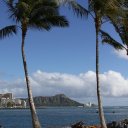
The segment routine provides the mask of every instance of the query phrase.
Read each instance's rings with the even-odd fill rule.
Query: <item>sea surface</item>
[[[38,112],[39,119],[43,128],[67,128],[73,124],[77,122],[82,121],[86,124],[89,125],[95,124],[99,124],[98,109],[96,108],[89,108],[71,107],[48,107],[41,109],[37,109],[37,114]],[[5,128],[32,128],[31,121],[30,109],[0,109],[0,125],[1,125]],[[116,121],[128,118],[128,107],[104,107],[105,117],[107,121],[107,122]]]

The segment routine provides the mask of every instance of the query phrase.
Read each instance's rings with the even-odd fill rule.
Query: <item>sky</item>
[[[27,59],[28,68],[30,80],[33,91],[33,96],[52,96],[58,94],[64,94],[69,97],[80,102],[85,103],[90,102],[97,103],[96,94],[95,64],[95,29],[93,21],[91,17],[81,19],[76,16],[71,10],[64,8],[61,9],[61,14],[65,16],[70,21],[70,26],[66,28],[58,28],[54,27],[49,31],[40,31],[33,29],[29,30],[27,34],[25,47],[25,51]],[[100,77],[101,91],[103,99],[103,105],[109,106],[122,105],[128,105],[128,71],[127,67],[128,61],[125,51],[117,51],[107,45],[102,45],[100,42]],[[12,36],[2,40],[0,40],[0,93],[12,92],[15,97],[27,97],[26,87],[24,78],[24,74],[22,62],[21,51],[21,31],[19,30],[17,35]],[[12,20],[8,19],[9,15],[6,6],[0,0],[0,18],[0,28],[3,28],[5,26],[15,24]],[[116,40],[121,41],[118,35],[111,24],[107,23],[101,27],[106,31],[110,33]],[[84,0],[80,0],[84,6]]]

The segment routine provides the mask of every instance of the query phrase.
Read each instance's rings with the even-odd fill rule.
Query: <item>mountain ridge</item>
[[[57,94],[53,96],[37,96],[33,98],[34,100],[35,105],[36,107],[51,106],[84,106],[84,104],[78,102],[72,99],[71,99],[65,95],[63,94]],[[28,106],[28,101],[27,104]]]

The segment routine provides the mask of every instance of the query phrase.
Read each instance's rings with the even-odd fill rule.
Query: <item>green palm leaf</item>
[[[58,5],[61,5],[68,6],[68,8],[72,10],[74,13],[74,14],[78,15],[77,16],[82,18],[83,17],[88,17],[88,10],[86,9],[78,3],[77,4],[76,0],[53,0],[56,1]]]
[[[4,28],[0,30],[0,39],[4,38],[13,34],[16,34],[17,30],[16,26],[14,25],[10,25],[12,26],[7,26]]]
[[[102,30],[100,30],[100,32],[102,40],[103,45],[105,43],[110,45],[116,49],[119,50],[126,49],[123,45],[115,40],[107,33]]]
[[[32,28],[39,29],[40,30],[44,30],[42,29],[49,31],[53,26],[60,27],[65,27],[69,25],[67,21],[67,19],[66,21],[64,16],[49,16],[48,18],[48,16],[44,18],[40,18],[38,21],[37,18],[34,22],[34,18],[31,24],[29,24],[29,27]]]
[[[112,19],[111,18],[111,22],[115,28],[116,31],[119,35],[124,45],[128,45],[128,22],[126,18],[117,18],[117,21],[115,21]]]
[[[99,16],[103,18],[102,19],[109,17],[116,18],[118,16],[125,16],[124,10],[122,6],[123,6],[124,0],[101,0],[103,1],[99,0],[89,0],[89,6],[88,8],[89,12],[95,13],[94,12],[94,11],[99,13]]]
[[[79,16],[82,17],[87,17],[88,15],[88,10],[87,10],[79,4],[74,1],[71,1],[69,4],[69,9],[70,7],[73,11],[75,15],[76,14],[79,18]]]

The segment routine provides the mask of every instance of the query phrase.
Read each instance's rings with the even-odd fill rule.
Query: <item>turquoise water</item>
[[[84,121],[86,125],[93,124],[98,124],[99,122],[98,114],[97,111],[98,111],[97,108],[87,108],[69,107],[50,107],[42,109],[37,109],[37,114],[38,112],[39,119],[43,127],[44,128],[60,128],[64,127],[69,126],[74,123],[80,121]],[[32,128],[31,121],[30,113],[29,109],[0,109],[0,124],[6,128]],[[106,120],[109,122],[116,120],[121,120],[127,118],[128,118],[128,107],[107,107],[105,108],[104,108]]]

